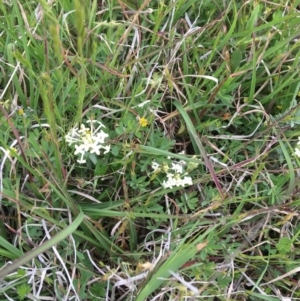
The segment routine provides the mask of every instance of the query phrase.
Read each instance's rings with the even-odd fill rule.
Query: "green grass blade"
[[[212,231],[217,227],[213,226],[207,231],[203,235],[199,235],[199,236],[195,241],[191,242],[186,242],[183,240],[179,243],[178,247],[174,250],[166,261],[160,266],[157,269],[151,276],[151,277],[143,288],[138,294],[135,301],[142,301],[146,300],[148,296],[149,296],[158,288],[163,284],[170,275],[170,271],[175,272],[189,260],[195,256],[199,251],[196,245],[204,243],[204,238]],[[197,224],[196,222],[191,228],[191,233]]]
[[[20,257],[24,254],[21,251],[14,246],[1,236],[0,237],[0,245],[8,251],[9,251],[10,255],[9,257],[12,259],[15,259]]]
[[[49,240],[43,243],[43,244],[28,252],[18,259],[11,264],[7,266],[0,270],[0,279],[2,279],[12,272],[19,268],[22,265],[26,263],[34,258],[40,254],[46,251],[66,238],[74,232],[79,226],[82,222],[84,218],[84,215],[82,211],[73,222],[68,226],[60,232],[55,235]]]

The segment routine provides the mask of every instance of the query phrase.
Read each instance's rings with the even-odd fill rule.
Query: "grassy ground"
[[[83,1],[77,0],[37,1],[0,1],[0,50],[1,54],[0,91],[0,198],[1,202],[0,237],[0,300],[269,300],[300,300],[298,281],[300,269],[299,180],[299,163],[297,146],[300,119],[299,98],[299,34],[300,26],[299,1],[224,1],[190,0],[159,1],[141,0]]]

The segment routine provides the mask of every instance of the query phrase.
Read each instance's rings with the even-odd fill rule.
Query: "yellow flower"
[[[149,123],[147,119],[143,117],[142,116],[139,120],[139,123],[141,127],[146,127]]]
[[[24,114],[24,110],[20,107],[17,112],[18,112],[19,117],[20,116],[23,116]]]

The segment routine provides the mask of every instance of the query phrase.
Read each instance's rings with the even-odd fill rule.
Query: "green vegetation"
[[[299,191],[299,163],[298,155],[300,82],[299,45],[300,19],[299,0],[273,1],[125,0],[23,1],[0,1],[0,69],[0,197],[1,205],[0,234],[0,300],[151,300],[299,300],[298,277],[300,260]]]

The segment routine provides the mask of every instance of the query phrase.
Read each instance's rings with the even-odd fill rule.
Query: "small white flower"
[[[100,147],[97,145],[93,145],[92,143],[89,147],[89,151],[91,154],[95,153],[96,155],[100,155]]]
[[[151,165],[151,166],[155,173],[160,167],[160,165],[155,161],[153,161]]]
[[[94,141],[98,143],[103,143],[101,144],[105,143],[105,138],[109,137],[108,136],[108,134],[107,134],[102,131],[101,132],[96,134],[96,135],[93,136]]]
[[[162,183],[162,185],[165,189],[172,188],[176,185],[176,182],[174,178],[174,175],[170,173],[168,173],[167,176],[168,180],[167,178],[167,182],[165,179]]]
[[[172,165],[171,169],[176,173],[182,174],[183,173],[183,169],[182,165],[181,165],[177,163],[173,163],[172,161]]]
[[[75,145],[75,151],[74,153],[75,155],[82,154],[86,153],[88,150],[88,145],[84,144],[80,144],[82,145]]]
[[[294,154],[298,157],[300,158],[300,150],[297,146],[295,149],[295,153]]]
[[[191,185],[189,186],[193,185],[192,178],[188,176],[186,176],[182,179],[182,183],[185,185]]]
[[[110,150],[110,145],[106,145],[108,146],[103,146],[104,150],[105,148],[104,154],[108,153]]]
[[[86,135],[87,131],[87,129],[84,124],[81,124],[80,130],[78,130],[78,133],[81,135]]]

